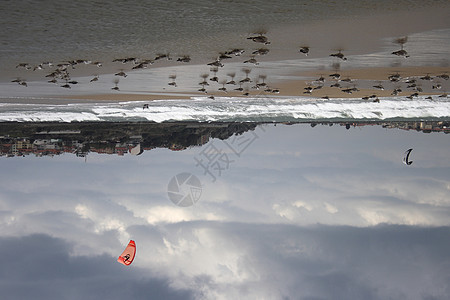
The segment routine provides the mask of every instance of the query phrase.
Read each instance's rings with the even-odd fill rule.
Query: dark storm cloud
[[[132,299],[189,299],[193,297],[190,292],[171,289],[167,280],[154,278],[146,275],[147,271],[132,266],[128,268],[117,263],[115,258],[107,255],[89,256],[70,256],[71,247],[62,240],[40,234],[17,238],[0,238],[0,255],[3,261],[0,270],[0,292],[3,299]]]
[[[450,294],[450,227],[431,227],[384,225],[362,228],[346,226],[314,226],[304,227],[283,225],[231,223],[198,221],[167,225],[163,230],[167,239],[173,244],[183,247],[177,241],[187,240],[196,245],[192,253],[187,247],[179,250],[195,260],[192,256],[204,250],[201,241],[196,233],[206,230],[215,245],[224,245],[224,249],[217,249],[216,255],[223,258],[217,260],[217,274],[214,272],[193,278],[192,285],[203,291],[209,300],[219,295],[224,299],[231,299],[237,296],[266,299],[341,299],[447,299]],[[218,280],[228,265],[234,270],[238,278],[231,284]],[[227,258],[228,253],[238,253],[245,249],[234,268]],[[169,268],[179,268],[180,272],[184,272],[189,263],[178,261]],[[141,234],[145,233],[145,227],[140,227]],[[187,273],[195,273],[192,269]]]

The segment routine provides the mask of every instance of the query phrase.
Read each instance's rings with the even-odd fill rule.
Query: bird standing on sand
[[[381,83],[377,85],[372,86],[377,89],[384,90],[384,88],[382,84]]]
[[[261,34],[259,34],[259,35],[251,37],[246,38],[249,39],[253,41],[258,43],[262,43],[266,45],[270,44],[270,41],[268,41],[268,38]]]
[[[330,56],[339,58],[345,61],[347,60],[347,59],[341,51],[342,50],[338,50],[338,51],[339,52],[330,54]]]
[[[336,80],[339,80],[341,76],[341,75],[337,73],[332,73],[334,74],[330,74],[329,76]]]
[[[127,74],[122,71],[120,72],[119,72],[113,75],[118,76],[127,77]]]
[[[222,67],[225,65],[221,63],[219,59],[218,59],[213,62],[206,64],[209,66]]]
[[[308,46],[304,46],[300,48],[299,52],[305,54],[305,56],[308,56],[310,49]]]
[[[15,67],[18,68],[24,68],[28,70],[32,69],[31,68],[31,66],[27,63],[20,63]]]
[[[243,62],[244,63],[250,63],[255,65],[259,65],[259,62],[253,57]]]
[[[242,49],[233,49],[233,50],[225,52],[226,55],[233,55],[238,56],[242,55],[245,51]]]
[[[191,60],[190,56],[186,55],[181,57],[180,56],[177,60],[178,62],[182,62],[187,63],[191,61]]]
[[[261,48],[259,49],[258,49],[252,52],[253,55],[267,55],[265,54],[269,53],[270,50],[266,48]]]

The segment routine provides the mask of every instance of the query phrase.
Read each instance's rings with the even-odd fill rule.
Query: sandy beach
[[[234,34],[225,31],[213,45],[201,36],[196,36],[190,41],[199,47],[193,54],[182,50],[166,51],[171,57],[152,58],[161,54],[151,49],[146,56],[137,57],[135,51],[125,56],[109,53],[104,56],[100,67],[95,65],[95,56],[85,60],[77,60],[73,56],[63,63],[64,67],[44,66],[36,71],[37,66],[19,67],[26,58],[14,62],[15,67],[9,66],[8,79],[1,83],[0,97],[2,102],[26,101],[33,102],[47,100],[53,102],[62,99],[66,101],[150,101],[154,100],[226,97],[264,97],[268,98],[291,97],[302,97],[315,99],[330,98],[347,98],[380,97],[422,95],[445,95],[450,89],[449,81],[435,76],[449,75],[450,23],[447,17],[450,5],[440,5],[417,8],[412,7],[406,11],[401,10],[356,14],[351,17],[345,16],[294,24],[272,25],[258,33]],[[224,54],[232,49],[242,49],[241,55],[227,55],[231,58],[217,59],[220,53]],[[268,43],[254,42],[251,37],[267,37]],[[301,47],[308,47],[308,56],[300,52]],[[405,50],[405,55],[393,55],[397,50]],[[333,79],[330,74],[340,74],[339,79]],[[388,78],[397,73],[398,77],[395,81]],[[260,49],[268,51],[264,54],[258,53]],[[183,57],[189,57],[187,62],[182,61]],[[429,75],[431,80],[421,79]],[[225,40],[228,46],[222,45]]]

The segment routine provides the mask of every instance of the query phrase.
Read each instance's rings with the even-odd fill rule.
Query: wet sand
[[[433,76],[450,73],[448,65],[448,52],[440,53],[424,62],[418,58],[427,53],[423,42],[418,49],[414,49],[414,38],[405,44],[406,49],[414,53],[409,59],[396,57],[390,53],[401,46],[393,40],[417,32],[450,27],[447,17],[449,4],[442,8],[433,7],[419,11],[398,12],[366,16],[358,16],[351,20],[324,20],[302,26],[298,24],[281,28],[273,27],[267,34],[271,41],[269,55],[256,55],[259,65],[242,63],[251,57],[252,50],[266,46],[248,40],[245,36],[235,37],[231,45],[238,48],[243,47],[246,51],[245,55],[222,61],[226,66],[218,70],[219,82],[230,79],[229,73],[236,73],[236,82],[244,77],[243,69],[248,67],[253,83],[243,86],[243,92],[234,91],[240,85],[226,85],[227,92],[218,91],[222,84],[211,82],[211,86],[206,87],[207,93],[198,92],[201,74],[208,74],[208,78],[212,76],[210,68],[206,63],[211,62],[221,49],[210,49],[210,57],[199,57],[192,55],[192,61],[188,64],[171,61],[159,61],[147,69],[132,71],[133,63],[128,64],[105,62],[101,69],[92,65],[78,66],[70,71],[71,77],[81,81],[70,89],[61,89],[62,81],[56,85],[47,83],[48,78],[44,78],[47,70],[35,71],[14,69],[15,75],[11,79],[20,78],[27,79],[40,78],[28,83],[28,89],[9,82],[2,84],[0,98],[12,100],[16,97],[61,99],[91,101],[145,101],[171,99],[189,99],[193,97],[245,97],[244,92],[250,96],[293,97],[305,97],[356,98],[374,95],[378,97],[389,97],[395,88],[402,88],[401,96],[408,96],[415,92],[403,81],[391,83],[387,77],[398,72],[402,78],[412,77]],[[434,79],[433,81],[418,80],[418,85],[422,90],[421,95],[440,95],[450,90],[449,80]],[[267,76],[266,82],[271,90],[277,90],[277,94],[263,90],[267,87],[257,89],[253,88],[261,75]],[[329,57],[340,48],[350,58],[346,62]],[[336,72],[341,74],[340,88],[329,86],[338,82],[331,79],[329,75]],[[297,51],[302,44],[311,47],[311,52],[307,57]],[[177,87],[167,86],[171,75],[176,75]],[[125,78],[119,78],[112,74],[123,69],[129,76]],[[382,50],[383,57],[375,59],[369,55]],[[341,90],[356,87],[360,90],[349,94]],[[100,80],[94,84],[88,82],[95,75],[100,75]],[[114,83],[120,87],[120,92],[110,91]],[[363,54],[369,54],[365,60],[352,59]],[[305,94],[305,88],[309,86],[316,88],[310,93]],[[321,75],[325,78],[323,84],[316,81]],[[438,83],[442,87],[438,90],[431,87]],[[373,88],[382,83],[384,90]],[[400,65],[396,67],[388,67],[393,63]],[[230,39],[229,33],[225,33],[226,39]],[[377,65],[383,67],[363,67]],[[352,82],[344,82],[348,77]]]
[[[408,96],[416,92],[413,88],[407,88],[408,83],[404,82],[409,79],[416,79],[417,85],[423,89],[423,92],[417,92],[421,95],[441,95],[450,89],[450,81],[436,77],[437,75],[450,74],[450,67],[397,67],[393,68],[381,68],[349,69],[338,72],[341,74],[341,80],[333,80],[329,75],[337,72],[334,71],[314,71],[302,72],[295,74],[295,76],[307,78],[303,80],[295,80],[270,83],[271,89],[276,89],[280,92],[274,93],[264,90],[264,88],[245,91],[246,95],[242,92],[232,91],[228,92],[214,91],[209,91],[207,94],[198,92],[182,91],[175,93],[159,93],[137,94],[122,93],[118,94],[111,94],[68,95],[63,98],[72,99],[104,101],[146,101],[172,99],[189,99],[193,97],[288,97],[299,97],[299,96],[319,98],[325,97],[334,98],[357,98],[375,95],[378,97],[390,97],[394,88],[401,88],[403,92],[399,92],[399,96]],[[391,83],[387,77],[394,74],[400,74],[400,81]],[[342,91],[345,88],[358,87],[359,91],[349,94]],[[310,94],[305,93],[305,88],[309,86],[315,88],[322,86],[322,88],[313,90]],[[419,78],[430,75],[433,79],[428,81]],[[342,88],[331,87],[329,86],[338,82]],[[384,90],[372,87],[381,84],[384,88]],[[432,89],[438,84],[442,85],[440,89]],[[317,81],[320,77],[324,77],[324,82]],[[349,78],[352,82],[346,82]]]

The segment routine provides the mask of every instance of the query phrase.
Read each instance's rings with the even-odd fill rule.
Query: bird
[[[391,53],[391,54],[404,57],[406,58],[410,57],[407,52],[406,50],[402,49],[401,50],[395,51]]]
[[[401,78],[399,73],[395,73],[397,74],[392,74],[388,76],[388,79],[392,82],[396,82],[400,81]]]
[[[99,77],[97,74],[95,77],[90,80],[90,82],[98,81]]]
[[[120,72],[119,72],[113,75],[118,76],[127,77],[127,74],[122,71]]]
[[[329,75],[329,76],[336,80],[339,80],[341,76],[340,74],[336,73],[332,74]]]
[[[420,77],[421,80],[425,80],[430,81],[432,80],[432,78],[428,73],[426,76]]]
[[[337,53],[334,53],[330,54],[330,56],[339,58],[345,61],[347,60],[347,59],[341,51],[340,49]]]
[[[269,53],[270,50],[266,48],[261,48],[259,49],[258,49],[252,52],[253,55],[267,55],[265,54]]]
[[[391,94],[391,95],[396,96],[403,91],[399,88],[395,88],[397,89],[394,89],[392,93]]]
[[[191,60],[190,56],[186,55],[181,57],[180,56],[177,60],[178,62],[182,62],[187,63],[191,61]]]
[[[137,65],[131,68],[134,70],[137,69],[142,69],[147,68],[147,63],[143,62],[142,62]]]
[[[249,39],[253,41],[258,43],[262,43],[266,45],[270,44],[270,42],[267,37],[261,34],[260,34],[256,36],[249,37],[246,39]]]
[[[372,86],[377,89],[384,90],[384,88],[382,84],[381,83],[377,85]]]
[[[166,58],[168,60],[172,60],[172,58],[170,57],[168,53],[166,54],[157,54],[154,60],[156,61],[157,60],[161,60],[159,59]]]
[[[243,62],[244,63],[250,63],[256,65],[257,65],[260,63],[253,57]]]
[[[216,61],[206,64],[210,66],[222,67],[225,65],[221,63],[220,60],[214,60]]]
[[[217,60],[220,60],[218,61],[225,59],[230,59],[233,57],[229,55],[230,54],[220,52],[218,57]]]
[[[330,87],[334,87],[339,88],[341,87],[340,83],[337,82],[331,85],[330,86]]]
[[[42,64],[40,64],[36,66],[33,68],[33,71],[39,70],[43,70],[44,69]]]
[[[308,46],[304,46],[300,48],[299,52],[305,54],[305,56],[308,56],[310,49]]]
[[[30,70],[31,68],[31,66],[27,63],[20,63],[15,67],[18,68],[24,68]]]
[[[225,52],[226,55],[233,55],[238,56],[242,55],[245,51],[246,50],[240,49],[235,48],[235,49]]]

